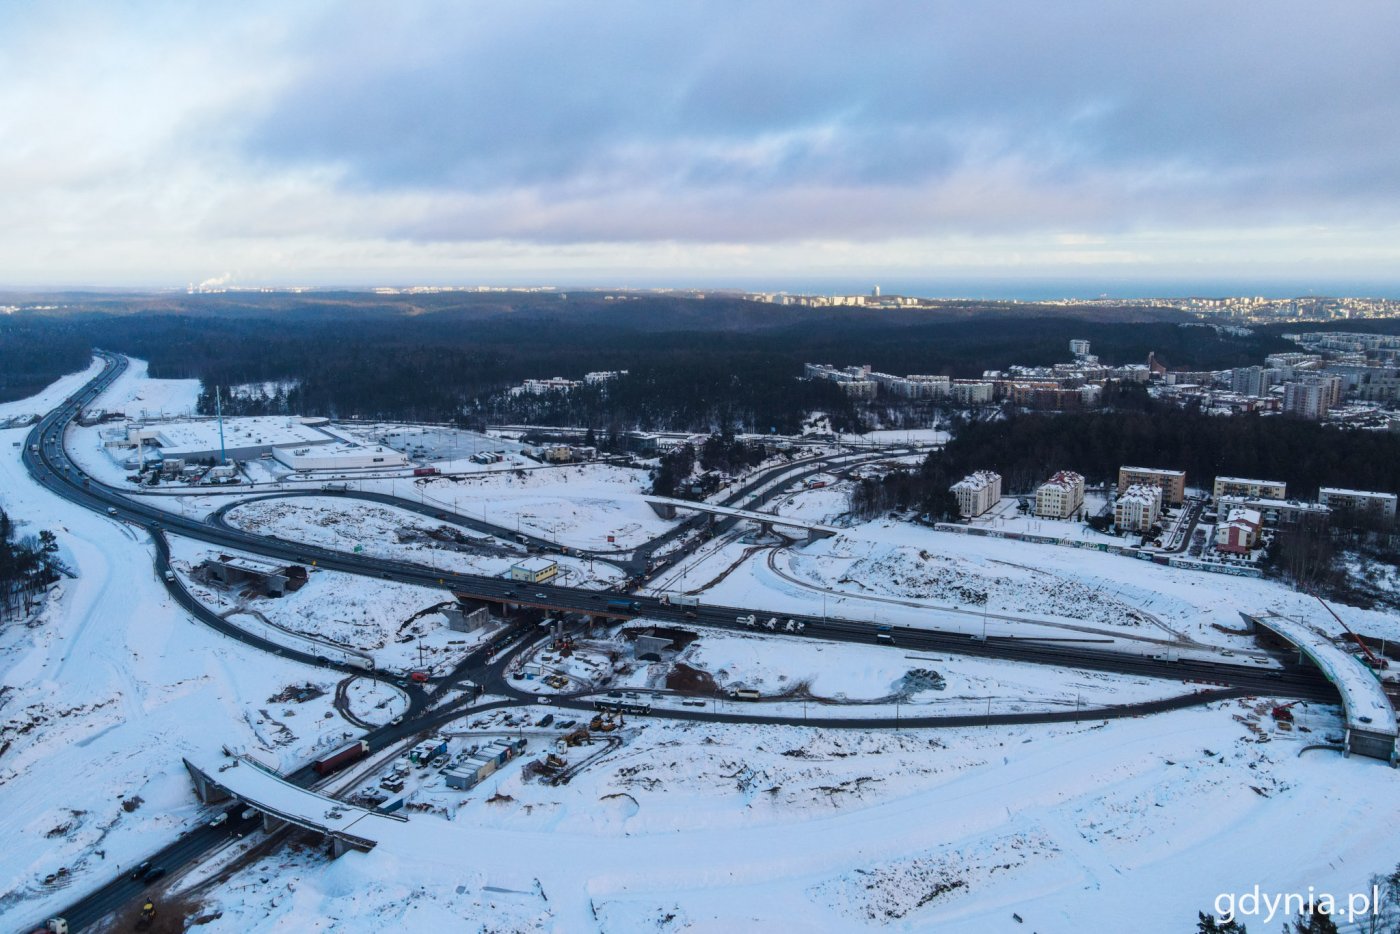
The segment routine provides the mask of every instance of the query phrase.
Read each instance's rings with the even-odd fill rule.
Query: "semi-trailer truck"
[[[640,611],[640,605],[636,600],[616,599],[612,599],[607,602],[607,609],[634,613]]]
[[[340,748],[326,756],[313,762],[311,767],[320,775],[327,775],[343,768],[367,755],[369,751],[369,743],[364,740],[358,740]]]

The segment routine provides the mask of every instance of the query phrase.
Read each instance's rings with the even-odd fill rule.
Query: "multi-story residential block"
[[[1340,402],[1342,393],[1342,379],[1338,376],[1312,376],[1298,381],[1284,384],[1283,411],[1285,415],[1312,420],[1320,419],[1326,416],[1331,409]]]
[[[1217,515],[1228,516],[1231,510],[1241,508],[1252,510],[1260,514],[1265,525],[1287,529],[1306,525],[1320,529],[1328,526],[1331,513],[1330,509],[1324,505],[1293,500],[1227,496],[1218,497],[1216,503]]]
[[[1132,485],[1150,485],[1158,487],[1163,495],[1163,502],[1176,506],[1184,501],[1185,473],[1181,471],[1161,469],[1122,466],[1119,473],[1118,492],[1121,497]]]
[[[1163,500],[1162,489],[1158,484],[1132,484],[1119,493],[1114,505],[1115,526],[1121,531],[1144,533],[1151,529],[1159,517]]]
[[[1258,480],[1229,477],[1216,477],[1213,487],[1213,496],[1217,499],[1223,497],[1252,498],[1282,500],[1286,499],[1286,484],[1281,481]]]
[[[1060,471],[1037,488],[1035,496],[1034,514],[1040,518],[1066,519],[1075,515],[1083,507],[1085,482],[1082,475],[1072,471]]]
[[[949,488],[957,499],[960,515],[966,518],[974,518],[986,512],[1000,500],[1002,480],[1000,475],[992,471],[983,470],[975,472],[954,484]]]
[[[981,380],[952,380],[950,384],[950,396],[953,402],[963,404],[984,404],[993,402],[995,386],[993,382]]]
[[[1360,491],[1326,487],[1319,489],[1319,502],[1330,509],[1339,516],[1348,516],[1354,519],[1367,519],[1387,524],[1393,523],[1396,517],[1397,499],[1396,494],[1378,492]]]

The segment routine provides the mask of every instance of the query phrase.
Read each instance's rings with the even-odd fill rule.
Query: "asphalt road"
[[[484,599],[560,611],[629,618],[640,616],[733,629],[749,629],[737,619],[754,613],[762,622],[772,615],[767,611],[709,605],[690,610],[665,604],[658,598],[547,585],[525,585],[485,576],[447,573],[406,563],[353,555],[249,534],[172,514],[127,497],[87,476],[67,457],[62,440],[68,424],[128,368],[127,358],[99,351],[106,365],[101,373],[31,429],[22,456],[27,469],[41,485],[71,502],[148,530],[156,546],[155,570],[163,580],[169,557],[167,531],[223,547],[318,567],[462,592]],[[918,649],[1173,679],[1193,679],[1226,688],[1167,700],[1103,710],[982,716],[900,718],[900,726],[971,726],[1101,719],[1175,709],[1247,693],[1337,701],[1336,691],[1313,669],[1294,666],[1274,675],[1236,665],[1198,661],[1166,661],[1102,650],[1005,639],[974,640],[966,635],[902,627],[878,627],[873,622],[796,616],[806,626],[801,637],[875,644],[881,632],[900,650]],[[543,635],[536,629],[518,629],[505,635],[514,644],[489,664],[499,645],[478,651],[426,689],[409,688],[410,710],[400,721],[371,731],[365,737],[375,751],[467,715],[535,699],[507,682],[502,673],[511,656]],[[180,605],[211,628],[252,647],[307,664],[385,680],[392,675],[367,672],[272,643],[238,628],[203,606],[174,581],[166,584]],[[195,827],[148,858],[172,874],[228,842],[245,824],[231,818],[227,825]],[[64,914],[73,931],[88,925],[145,893],[146,887],[123,874],[75,902]],[[655,708],[652,716],[684,720],[735,723],[789,722],[838,728],[889,728],[889,719],[810,718],[805,720],[756,714]],[[465,696],[449,699],[464,679],[473,680],[490,692],[515,699],[468,708]],[[795,480],[824,470],[846,456],[835,455],[811,462],[806,471],[754,496],[753,508],[781,494]],[[730,504],[750,495],[783,473],[776,469],[745,484],[725,498]],[[286,777],[307,786],[320,777],[307,766]],[[583,696],[560,699],[560,706],[586,710],[592,702]],[[683,535],[701,521],[698,516],[666,534]],[[666,542],[654,539],[647,558]],[[736,520],[721,520],[715,527],[721,531]],[[411,500],[393,503],[410,509]]]

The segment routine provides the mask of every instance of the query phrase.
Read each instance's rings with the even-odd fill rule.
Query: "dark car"
[[[148,860],[139,864],[132,872],[130,876],[131,880],[140,880],[151,868],[151,862]]]
[[[153,867],[146,872],[140,881],[148,884],[156,881],[163,877],[167,874],[167,870],[162,867]]]

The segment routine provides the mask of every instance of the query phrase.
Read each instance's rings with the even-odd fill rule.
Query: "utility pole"
[[[216,387],[216,414],[218,422],[220,441],[220,465],[227,465],[226,449],[224,434],[224,430],[221,407],[221,391],[220,387]]]

